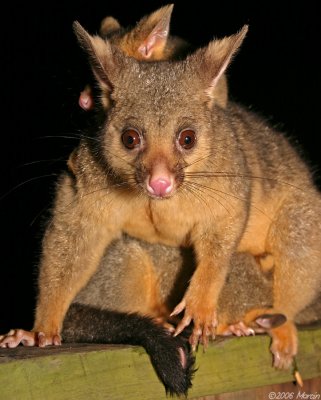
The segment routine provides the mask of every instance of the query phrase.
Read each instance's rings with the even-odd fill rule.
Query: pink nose
[[[159,178],[149,182],[148,189],[148,191],[152,194],[157,196],[162,197],[168,194],[172,191],[172,185],[170,181],[164,178]]]

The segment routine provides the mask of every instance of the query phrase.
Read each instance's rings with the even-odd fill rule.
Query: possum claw
[[[185,328],[186,327],[191,324],[192,318],[189,316],[184,316],[183,318],[176,328],[174,335],[175,336],[179,335]]]
[[[175,316],[182,312],[186,307],[186,301],[184,300],[182,300],[175,308],[171,314],[170,313],[171,318],[173,316]]]

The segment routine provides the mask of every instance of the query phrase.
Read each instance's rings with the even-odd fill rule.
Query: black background
[[[88,69],[72,31],[72,22],[77,19],[91,33],[97,32],[101,18],[107,15],[114,15],[125,26],[136,23],[141,17],[167,3],[163,1],[115,1],[66,1],[64,2],[44,2],[38,6],[26,1],[22,5],[12,2],[1,12],[1,69],[1,158],[0,216],[1,226],[0,320],[0,334],[13,327],[31,328],[35,303],[37,263],[43,226],[51,203],[56,176],[64,167],[66,158],[78,141],[69,137],[77,135],[87,117],[77,104],[79,92],[87,81]],[[250,30],[242,48],[228,72],[232,97],[260,112],[297,141],[314,170],[319,184],[321,160],[318,142],[320,131],[320,48],[319,15],[316,2],[277,2],[215,1],[207,0],[194,2],[176,1],[172,18],[171,32],[184,38],[198,46],[204,45],[213,38],[234,33],[246,23],[250,24]]]

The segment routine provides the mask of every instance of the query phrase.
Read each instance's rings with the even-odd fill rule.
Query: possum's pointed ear
[[[158,59],[163,58],[163,52],[166,45],[169,34],[171,16],[174,5],[170,4],[159,9],[147,16],[141,19],[131,33],[134,42],[139,44],[136,51],[140,54],[142,59],[150,59],[153,55],[153,59]]]
[[[115,74],[116,67],[115,63],[114,56],[111,46],[108,41],[105,40],[98,36],[91,36],[76,20],[73,24],[73,28],[79,42],[81,46],[85,51],[89,57],[89,61],[95,76],[103,91],[106,92],[110,92],[113,86],[112,81]]]
[[[226,70],[232,59],[242,43],[245,36],[248,30],[248,25],[244,25],[242,29],[238,33],[222,39],[218,39],[213,41],[204,49],[199,50],[195,55],[198,59],[201,66],[202,66],[201,73],[203,79],[205,79],[206,93],[210,100],[214,100],[214,91],[220,79]]]

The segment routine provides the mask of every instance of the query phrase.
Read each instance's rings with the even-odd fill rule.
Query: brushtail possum
[[[196,267],[186,292],[172,314],[177,315],[184,311],[184,315],[176,330],[176,335],[193,322],[191,341],[195,346],[201,338],[204,343],[216,333],[218,300],[231,264],[234,251],[249,252],[255,255],[272,254],[274,261],[273,304],[269,314],[285,314],[287,322],[271,331],[274,362],[277,367],[288,367],[297,351],[297,340],[294,318],[307,306],[315,300],[321,284],[320,250],[321,222],[321,198],[314,185],[307,167],[285,137],[271,128],[265,121],[240,106],[229,101],[224,109],[216,102],[215,89],[247,32],[246,26],[237,34],[213,42],[181,61],[139,62],[125,55],[103,38],[91,36],[76,22],[75,31],[82,46],[88,54],[94,74],[106,99],[98,117],[97,131],[83,139],[70,158],[71,171],[60,178],[51,222],[44,237],[39,279],[39,295],[34,332],[41,332],[42,344],[59,343],[63,319],[71,302],[96,271],[107,246],[124,232],[139,239],[174,246],[193,246],[196,258]]]

